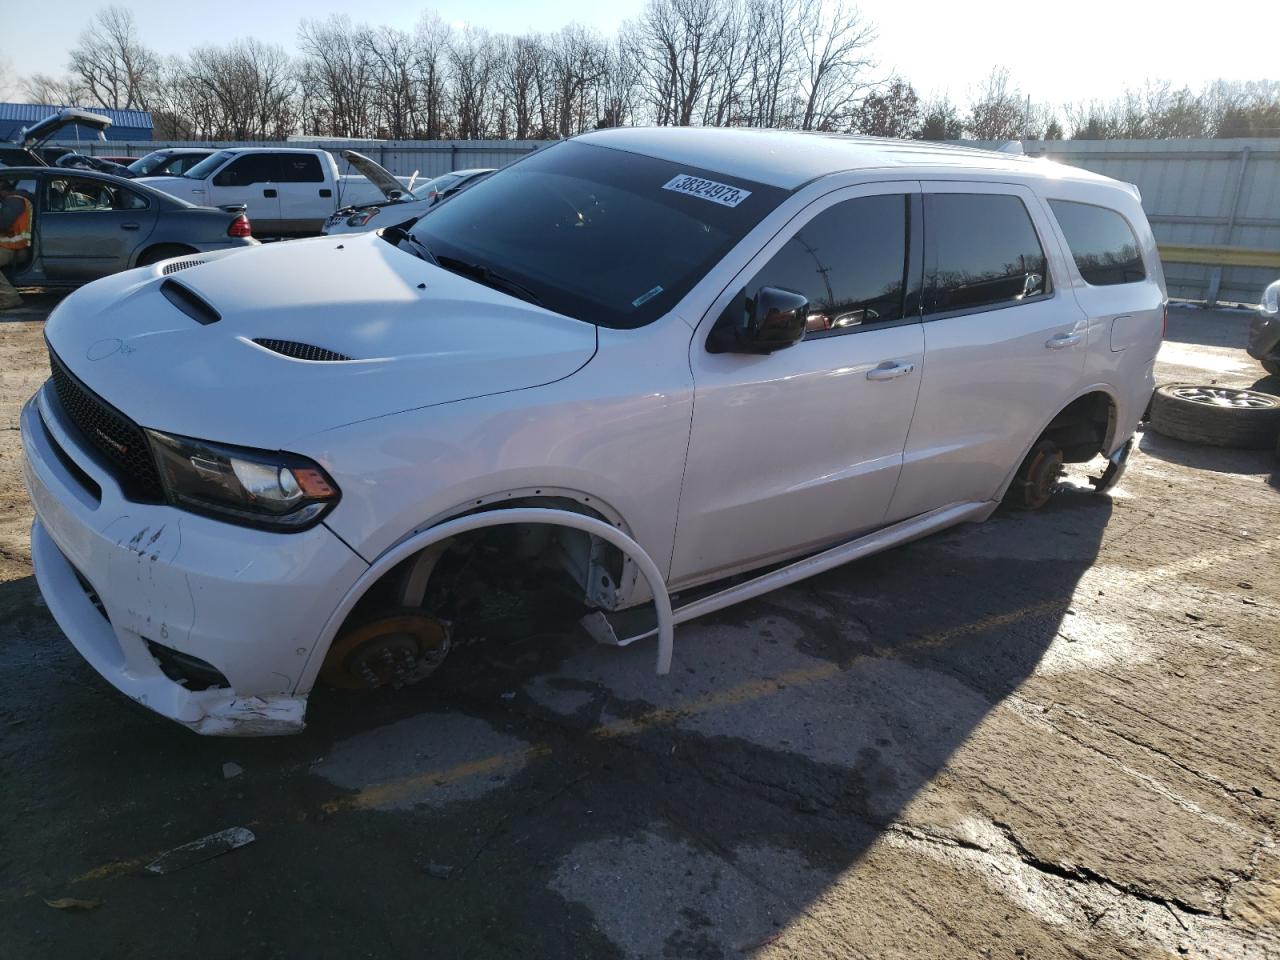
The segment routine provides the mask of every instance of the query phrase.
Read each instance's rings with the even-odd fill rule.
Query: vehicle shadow
[[[1167,437],[1149,428],[1141,436],[1137,447],[1142,453],[1167,462],[1200,470],[1244,476],[1265,476],[1274,474],[1276,467],[1276,450],[1255,450],[1208,446],[1183,441]]]
[[[105,862],[137,857],[236,824],[251,823],[260,842],[162,884],[124,868],[76,886],[76,895],[108,896],[114,908],[95,913],[93,925],[49,925],[38,896],[0,905],[18,955],[108,954],[116,943],[148,956],[181,935],[214,956],[242,945],[249,913],[258,956],[409,955],[429,941],[438,955],[500,957],[730,956],[804,913],[898,821],[992,713],[1035,673],[1059,638],[1078,583],[1096,559],[1112,507],[1109,498],[1068,489],[1037,514],[999,513],[985,525],[963,527],[853,564],[678,629],[672,675],[654,677],[652,643],[621,649],[592,647],[575,631],[497,647],[478,643],[457,651],[430,684],[399,691],[316,694],[303,737],[270,741],[202,740],[120,698],[72,655],[0,675],[0,704],[21,683],[27,705],[43,699],[43,714],[1,734],[4,749],[21,754],[28,785],[0,803],[23,807],[23,828],[6,838],[5,887],[31,882],[33,861],[41,896],[61,896],[56,881]],[[38,650],[69,648],[23,586],[8,586],[27,599],[11,613],[10,650],[22,637]],[[248,772],[225,782],[218,769],[231,758]]]
[[[1247,342],[1249,329],[1255,314],[1252,310],[1202,308],[1171,305],[1165,340],[1202,346],[1244,348]]]

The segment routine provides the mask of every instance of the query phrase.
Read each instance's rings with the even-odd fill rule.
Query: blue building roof
[[[90,111],[110,117],[114,123],[107,129],[105,135],[108,140],[131,141],[152,139],[153,120],[150,113],[145,111],[110,109],[93,106],[85,106]],[[75,104],[52,105],[20,103],[0,103],[0,141],[12,140],[22,128],[27,127],[67,106],[83,106]],[[58,141],[97,140],[97,132],[73,125],[58,133]]]

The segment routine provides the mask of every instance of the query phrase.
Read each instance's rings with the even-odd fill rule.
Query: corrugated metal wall
[[[1280,250],[1280,140],[1078,141],[1023,141],[1023,152],[1031,156],[1044,156],[1138,185],[1158,242]],[[111,154],[126,152],[139,156],[162,146],[318,146],[333,150],[353,148],[373,158],[397,175],[431,177],[455,169],[471,167],[499,167],[546,144],[541,141],[316,141],[302,142],[204,142],[79,144],[79,149]],[[1257,303],[1264,287],[1276,278],[1276,270],[1254,267],[1220,267],[1181,263],[1165,263],[1165,271],[1172,297]]]
[[[1028,156],[1043,156],[1137,185],[1158,243],[1204,245],[1280,250],[1280,139],[1109,141],[1024,141],[1023,150]],[[1257,303],[1265,286],[1276,279],[1280,271],[1256,267],[1217,267],[1183,263],[1165,263],[1165,271],[1171,297]]]

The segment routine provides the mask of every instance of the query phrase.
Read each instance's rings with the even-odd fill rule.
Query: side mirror
[[[751,352],[767,353],[792,346],[801,341],[805,335],[810,309],[809,300],[801,294],[777,287],[761,287],[753,298],[747,298],[737,337],[741,349]]]

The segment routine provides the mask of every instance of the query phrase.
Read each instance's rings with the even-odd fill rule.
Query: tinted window
[[[320,162],[317,156],[308,154],[278,154],[280,169],[278,178],[279,182],[323,182],[324,178]]]
[[[276,154],[247,154],[239,157],[214,177],[214,184],[220,186],[242,186],[260,183],[274,182],[277,178]]]
[[[188,169],[183,175],[192,179],[205,179],[214,171],[218,169],[224,163],[235,155],[228,151],[221,151],[211,155]]]
[[[796,233],[749,283],[745,295],[751,299],[762,286],[778,287],[805,295],[811,304],[806,337],[902,319],[907,239],[907,196],[889,195],[853,199],[836,205],[817,215]]]
[[[924,301],[926,313],[934,313],[1013,303],[1049,292],[1047,262],[1028,211],[1018,196],[994,194],[926,194],[924,198],[926,261]]]
[[[1146,275],[1137,239],[1126,220],[1115,211],[1088,204],[1065,201],[1050,201],[1050,205],[1061,227],[1081,276],[1091,285],[1111,285],[1142,281]]]
[[[549,146],[459,191],[418,220],[412,231],[450,270],[481,277],[486,269],[520,285],[550,309],[592,323],[625,328],[647,324],[669,310],[718,260],[787,195],[781,189],[664,160],[573,141]]]

